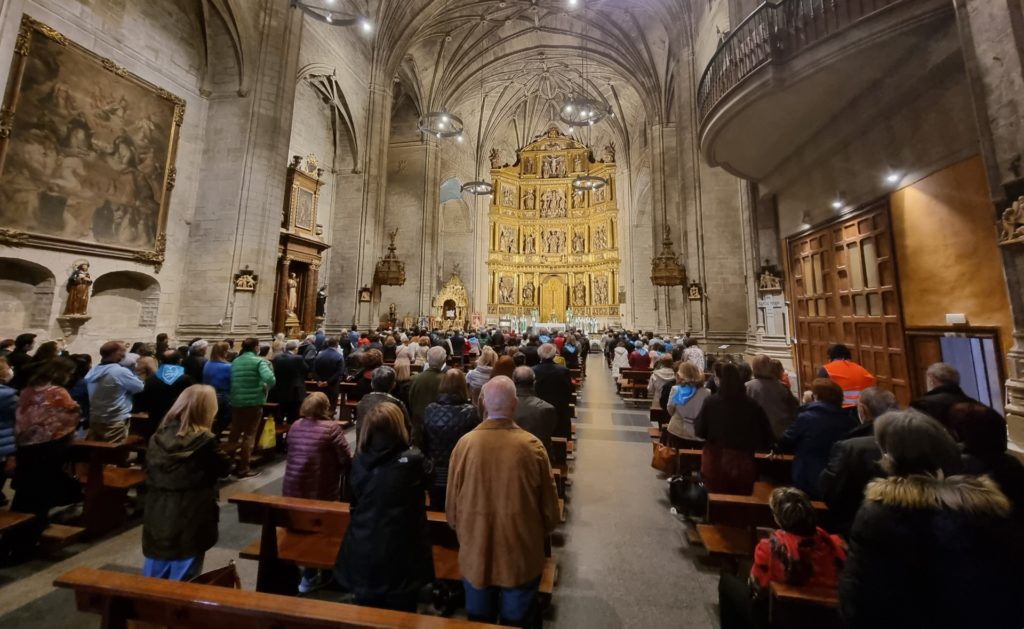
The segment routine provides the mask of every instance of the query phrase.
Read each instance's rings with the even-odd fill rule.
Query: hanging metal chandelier
[[[603,178],[593,175],[579,175],[574,180],[572,185],[575,190],[584,191],[592,191],[602,188],[607,185],[607,181]]]
[[[576,127],[594,126],[612,113],[611,108],[606,104],[594,99],[581,95],[571,94],[561,107],[559,117],[562,122],[570,126],[570,133]]]
[[[398,230],[397,228],[389,233],[390,243],[388,249],[388,253],[382,258],[377,261],[374,276],[374,285],[400,286],[405,284],[406,279],[404,262],[397,258],[395,240]]]
[[[665,234],[662,244],[662,249],[658,256],[652,258],[652,267],[651,280],[654,285],[666,287],[684,285],[686,277],[685,268],[679,261],[674,249],[672,240],[670,236],[670,228],[666,222]]]
[[[476,180],[465,183],[461,187],[461,192],[480,196],[493,194],[494,190],[493,184],[482,180]]]
[[[463,121],[459,117],[447,112],[442,111],[440,112],[430,112],[419,118],[418,123],[419,130],[423,133],[438,139],[455,137],[458,141],[462,141],[464,128]]]
[[[358,24],[361,30],[366,33],[373,32],[373,26],[369,18],[349,10],[345,10],[337,6],[337,0],[291,0],[291,7],[300,9],[308,15],[322,22],[335,26],[350,26]]]

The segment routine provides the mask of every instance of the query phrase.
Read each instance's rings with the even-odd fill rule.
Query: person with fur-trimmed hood
[[[840,614],[847,627],[871,629],[954,628],[1018,629],[1024,625],[1024,583],[1018,568],[1024,561],[1024,539],[1010,518],[1010,502],[988,476],[949,475],[960,471],[960,451],[947,430],[937,421],[915,410],[888,412],[875,421],[875,436],[883,453],[882,465],[891,476],[870,482],[851,530],[848,557],[839,585]]]

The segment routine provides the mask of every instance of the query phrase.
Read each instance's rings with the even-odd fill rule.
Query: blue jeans
[[[162,560],[145,558],[143,569],[143,576],[181,581],[190,581],[201,574],[204,560],[204,554],[200,554],[194,557],[182,560]]]
[[[503,624],[522,624],[527,618],[538,592],[540,576],[516,588],[487,587],[479,589],[475,587],[467,580],[463,580],[465,591],[465,608],[470,619],[483,622],[493,622],[497,620],[500,612],[500,619]]]

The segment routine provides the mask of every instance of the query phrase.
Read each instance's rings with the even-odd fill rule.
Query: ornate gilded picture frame
[[[25,15],[22,19],[3,107],[0,113],[0,243],[48,248],[128,259],[155,265],[158,271],[164,260],[166,243],[165,229],[171,191],[174,187],[176,150],[185,109],[185,101],[74,42],[52,28]]]
[[[316,156],[311,154],[305,158],[295,154],[288,170],[286,207],[283,227],[291,233],[307,237],[317,236],[316,230],[318,214],[319,191],[322,184],[320,177],[324,171],[318,167]]]

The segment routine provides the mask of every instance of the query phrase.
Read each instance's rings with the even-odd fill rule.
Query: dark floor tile
[[[82,629],[100,626],[100,616],[78,612],[73,591],[65,589],[57,589],[26,604],[0,617],[0,627],[18,628],[23,627],[54,629]]]

